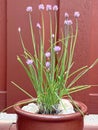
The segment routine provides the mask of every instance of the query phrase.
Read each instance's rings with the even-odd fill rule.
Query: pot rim
[[[55,121],[70,120],[79,118],[83,118],[83,115],[79,112],[74,113],[70,114],[64,114],[56,115],[52,115],[46,114],[48,115],[44,114],[38,114],[25,111],[21,109],[21,105],[18,104],[21,104],[23,102],[30,101],[31,100],[32,102],[32,99],[24,99],[26,100],[22,100],[18,102],[14,105],[14,109],[18,115],[31,118],[37,120],[53,121]],[[84,114],[84,116],[87,112],[87,106],[83,103],[79,101],[75,101],[76,104],[77,102],[77,104],[81,109],[81,110]]]

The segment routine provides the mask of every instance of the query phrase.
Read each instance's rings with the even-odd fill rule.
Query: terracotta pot
[[[83,130],[84,123],[83,120],[83,116],[78,112],[77,112],[73,114],[59,115],[49,115],[35,114],[23,111],[22,109],[21,111],[21,105],[15,105],[14,110],[15,108],[16,113],[18,114],[17,125],[17,130]],[[86,114],[87,110],[87,108],[83,103],[79,102],[77,102],[77,105],[80,107],[84,114]],[[20,102],[17,103],[21,103],[27,101],[29,100],[24,100]]]

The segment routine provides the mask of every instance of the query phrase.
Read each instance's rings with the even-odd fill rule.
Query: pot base
[[[25,118],[23,117],[19,117],[18,119],[17,126],[17,130],[83,130],[83,125],[84,127],[83,122],[83,118],[78,119],[74,120],[62,121],[57,122],[59,121],[56,122],[55,120],[54,122],[52,121],[47,122],[39,121],[35,121],[32,119]]]

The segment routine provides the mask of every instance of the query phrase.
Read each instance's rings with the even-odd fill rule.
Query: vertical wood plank
[[[13,81],[24,88],[26,90],[31,94],[33,94],[35,97],[35,92],[32,87],[28,78],[20,64],[18,62],[16,58],[16,56],[20,54],[20,56],[23,52],[19,37],[17,29],[19,28],[17,27],[21,27],[22,31],[22,35],[25,43],[25,46],[32,52],[33,52],[32,47],[30,31],[29,27],[29,23],[28,14],[25,9],[26,9],[27,6],[32,6],[33,8],[32,17],[34,29],[35,35],[37,42],[38,45],[39,43],[38,31],[36,28],[36,23],[41,21],[41,17],[38,9],[38,5],[41,3],[45,4],[53,4],[53,5],[58,3],[57,0],[35,0],[37,1],[31,0],[13,0],[8,0],[7,3],[7,21],[8,19],[7,28],[7,93],[8,91],[7,98],[7,104],[8,106],[22,99],[29,98],[19,90],[12,85],[11,82],[12,81]],[[45,19],[47,19],[46,25],[44,26],[48,27],[48,21],[46,12],[44,12],[45,14]],[[49,32],[47,28],[45,34],[46,35],[48,35]],[[45,46],[47,46],[47,40],[50,41],[46,38],[45,42]]]
[[[64,26],[63,25],[64,19],[63,19],[65,11],[66,12],[68,12],[70,16],[70,19],[72,19],[74,23],[74,20],[73,15],[74,11],[79,11],[81,15],[79,19],[79,30],[77,42],[76,51],[74,57],[75,64],[74,69],[78,68],[80,66],[88,65],[92,64],[93,61],[97,58],[98,58],[98,38],[97,39],[98,31],[98,13],[97,9],[98,1],[94,0],[78,0],[80,1],[74,0],[70,0],[72,1],[66,0],[61,0],[60,3],[60,21],[59,19],[60,27]],[[91,97],[89,95],[90,93],[94,93],[94,92],[98,93],[98,87],[92,87],[91,89],[84,91],[78,93],[73,95],[74,99],[79,100],[85,103],[88,107],[89,114],[90,113],[98,113],[98,107],[97,102],[94,101],[92,102],[91,99]],[[98,73],[98,64],[94,69],[89,72],[75,84],[77,85],[78,83],[83,84],[98,84],[98,79],[97,81]],[[97,101],[98,101],[98,97],[96,95],[96,100]],[[95,99],[95,96],[94,98],[93,97],[92,100]],[[91,106],[95,106],[93,107]],[[95,107],[96,106],[96,109]]]
[[[32,93],[35,95],[29,80],[26,74],[21,66],[18,62],[16,57],[19,55],[23,54],[22,46],[20,40],[18,32],[18,27],[21,27],[23,39],[25,43],[25,45],[32,53],[31,33],[30,35],[29,21],[28,12],[26,12],[26,7],[28,6],[32,6],[33,8],[32,17],[33,25],[36,27],[36,23],[38,22],[39,18],[39,14],[37,10],[38,10],[38,4],[41,2],[38,0],[34,1],[30,0],[26,1],[28,0],[9,0],[7,2],[7,22],[8,20],[7,27],[7,106],[9,106],[22,99],[29,98],[14,86],[11,83],[11,81],[13,81],[19,85],[32,94]],[[35,28],[34,30],[36,33],[36,37],[38,34],[38,32],[36,28]]]
[[[90,40],[90,47],[89,45],[90,51],[90,53],[89,62],[94,61],[97,57],[98,59],[98,10],[97,5],[98,7],[98,2],[97,0],[93,0],[92,5],[91,21],[91,28],[90,32],[91,32],[90,38],[91,42]],[[92,87],[89,91],[89,96],[88,101],[89,109],[90,113],[97,113],[98,115],[98,86],[95,87]],[[89,83],[91,84],[94,83],[92,84],[96,84],[98,85],[98,66],[97,64],[94,68],[94,69],[91,70],[88,76]]]
[[[5,107],[6,101],[6,0],[0,0],[0,110],[1,110]]]
[[[0,0],[0,90],[5,90],[6,85],[4,84],[6,84],[5,79],[6,75],[5,77],[6,71],[5,72],[6,68],[6,1],[4,0]]]

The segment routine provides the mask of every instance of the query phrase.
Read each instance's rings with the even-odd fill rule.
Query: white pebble
[[[75,113],[73,105],[68,101],[70,100],[65,99],[61,99],[60,104],[59,103],[58,108],[61,112],[58,114],[68,114]]]
[[[31,103],[27,105],[22,107],[22,111],[23,110],[28,112],[37,113],[39,112],[39,108],[38,107],[35,103]]]

